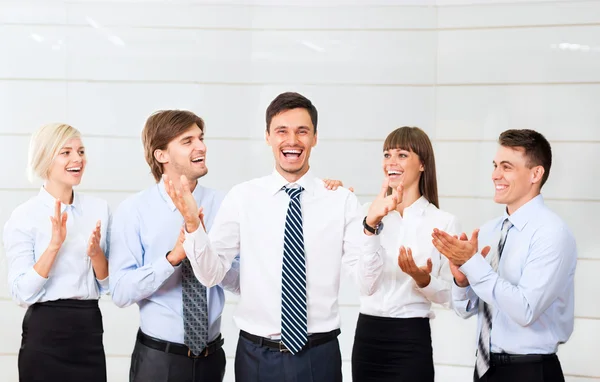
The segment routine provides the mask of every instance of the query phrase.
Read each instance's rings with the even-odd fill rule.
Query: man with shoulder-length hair
[[[434,229],[433,242],[437,249],[450,260],[455,281],[452,292],[455,312],[465,318],[478,314],[478,339],[474,381],[497,382],[564,382],[564,376],[556,353],[559,345],[566,342],[572,333],[574,324],[574,277],[577,259],[576,245],[573,235],[561,218],[547,207],[540,192],[549,175],[552,159],[551,146],[541,133],[531,130],[507,130],[499,136],[499,146],[493,165],[492,179],[495,187],[494,202],[506,205],[505,213],[474,232],[469,241],[464,233],[460,239]]]
[[[198,180],[207,173],[203,120],[192,112],[179,110],[166,110],[154,113],[148,118],[142,134],[146,160],[157,183],[123,201],[113,219],[109,265],[111,277],[110,288],[114,303],[122,308],[137,302],[140,310],[140,327],[131,361],[130,382],[209,382],[222,381],[225,373],[225,356],[222,346],[224,341],[221,335],[221,316],[225,299],[223,290],[219,284],[207,289],[194,277],[191,264],[183,249],[183,219],[165,190],[163,177],[177,183],[182,175],[189,179],[192,196],[201,210],[194,213],[202,215],[209,231],[224,195],[199,184]],[[235,264],[222,280],[222,285],[236,294],[238,290],[239,276]]]

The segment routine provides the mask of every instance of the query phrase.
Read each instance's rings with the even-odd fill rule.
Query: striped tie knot
[[[291,199],[299,199],[299,198],[301,194],[303,190],[304,192],[304,188],[300,186],[296,188],[294,188],[285,186],[281,188],[289,195]]]

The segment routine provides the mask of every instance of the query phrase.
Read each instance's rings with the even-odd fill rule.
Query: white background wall
[[[509,128],[532,128],[544,133],[553,145],[555,159],[549,182],[544,189],[546,200],[569,224],[578,240],[579,260],[576,278],[576,323],[571,340],[559,350],[568,382],[600,381],[600,303],[600,257],[595,239],[597,218],[600,214],[600,106],[600,1],[414,0],[117,1],[0,1],[0,163],[4,164],[0,184],[0,221],[3,225],[14,207],[37,193],[37,186],[26,182],[25,171],[29,134],[44,123],[62,120],[84,132],[90,165],[79,190],[106,198],[114,210],[122,199],[153,183],[143,158],[140,133],[147,115],[160,108],[187,108],[206,118],[209,174],[202,183],[224,190],[237,183],[271,171],[271,154],[263,141],[264,111],[271,99],[284,90],[300,91],[313,100],[320,110],[319,141],[311,162],[318,175],[338,178],[355,187],[360,199],[368,202],[379,189],[381,144],[388,131],[404,125],[418,125],[428,132],[435,145],[442,207],[458,216],[468,232],[502,210],[492,202],[491,164],[499,132]],[[437,381],[470,381],[474,359],[475,320],[461,321],[451,312],[439,309],[432,323]],[[126,381],[138,318],[137,306],[120,310],[106,297],[101,300],[110,382]],[[18,381],[16,363],[24,310],[11,301],[7,292],[5,256],[0,258],[0,381]],[[343,314],[342,343],[345,379],[350,380],[350,355],[358,301],[355,287],[345,282],[340,299]],[[227,381],[233,381],[233,360],[237,331],[230,317],[236,302],[230,298],[223,315],[228,359]]]

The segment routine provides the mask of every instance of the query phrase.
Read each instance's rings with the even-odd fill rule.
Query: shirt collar
[[[291,185],[298,185],[304,188],[304,192],[308,194],[313,194],[315,189],[315,178],[312,174],[310,169],[299,179],[295,182],[291,183],[286,180],[275,168],[269,178],[269,191],[274,195],[281,190],[284,186]]]
[[[504,219],[508,218],[509,220],[518,231],[522,231],[532,217],[534,217],[536,213],[538,208],[544,204],[543,196],[540,194],[535,197],[516,210],[512,215],[508,215],[506,208],[504,214]]]
[[[53,209],[55,204],[56,198],[51,195],[45,188],[46,187],[42,186],[39,192],[38,197],[42,200],[43,204]],[[81,214],[83,211],[82,203],[78,193],[73,190],[73,199],[72,204],[68,205],[61,203],[61,213],[65,211],[66,208],[70,206],[74,210]]]
[[[404,215],[405,217],[407,213],[412,214],[419,216],[423,214],[428,206],[429,205],[429,201],[423,196],[422,196],[414,202],[409,206],[404,209]]]
[[[161,197],[172,212],[176,210],[176,207],[170,197],[167,193],[164,184],[164,179],[161,178],[161,181],[157,185]],[[192,194],[197,201],[201,200],[202,195],[203,191],[202,187],[199,185],[198,181],[195,188],[192,193]]]

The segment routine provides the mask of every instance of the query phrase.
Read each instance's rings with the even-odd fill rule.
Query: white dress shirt
[[[362,225],[361,207],[355,195],[346,189],[340,188],[335,191],[327,190],[322,181],[308,172],[294,184],[290,184],[275,170],[271,175],[249,181],[236,186],[226,195],[208,236],[202,229],[186,234],[184,248],[188,257],[197,257],[192,263],[197,278],[208,287],[221,282],[238,252],[240,256],[240,297],[234,317],[237,326],[244,331],[263,337],[277,337],[281,331],[281,286],[284,230],[286,216],[290,199],[282,187],[300,185],[305,189],[301,195],[306,265],[308,333],[328,332],[340,327],[338,300],[341,266],[346,266],[350,272],[354,272],[362,252],[374,255],[377,248],[374,241],[365,235],[358,234]]]
[[[463,288],[453,285],[452,290],[455,311],[464,318],[478,313],[478,334],[481,330],[482,319],[479,313],[479,297],[490,305],[492,313],[491,348],[493,353],[526,354],[550,354],[556,352],[559,344],[566,342],[573,331],[574,319],[574,277],[577,260],[576,244],[573,236],[561,218],[544,205],[542,196],[538,195],[509,216],[506,214],[487,223],[481,228],[479,236],[479,249],[490,245],[492,251],[497,251],[503,221],[508,218],[513,225],[508,234],[496,272],[481,254],[477,253],[460,268],[470,281],[470,286]]]
[[[47,248],[52,236],[52,224],[49,217],[55,214],[55,199],[42,187],[39,194],[16,208],[5,225],[3,237],[8,266],[8,274],[9,290],[12,297],[19,305],[26,307],[35,303],[63,299],[75,299],[84,300],[99,299],[101,293],[108,293],[109,283],[108,277],[102,280],[97,280],[87,250],[89,239],[95,228],[97,221],[101,220],[101,237],[100,246],[108,258],[107,242],[110,231],[109,227],[111,215],[107,202],[95,197],[74,192],[73,202],[69,205],[61,204],[61,213],[67,211],[66,238],[57,254],[47,279],[41,276],[32,268]]]
[[[377,252],[377,257],[370,257],[370,262],[361,267],[362,274],[358,275],[361,288],[361,313],[374,316],[397,318],[427,317],[431,318],[435,316],[431,309],[431,301],[449,307],[451,299],[451,283],[452,277],[447,259],[438,252],[432,244],[431,235],[435,227],[451,234],[459,234],[459,226],[454,216],[437,208],[423,196],[403,210],[403,216],[397,211],[392,211],[382,219],[383,227],[382,231],[378,236],[381,245]],[[413,258],[417,266],[425,266],[429,257],[432,261],[431,281],[425,288],[419,288],[413,278],[402,271],[398,264],[398,260],[400,245],[411,249]],[[367,203],[364,207],[365,216],[371,203]]]

